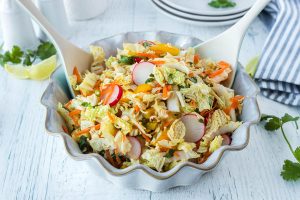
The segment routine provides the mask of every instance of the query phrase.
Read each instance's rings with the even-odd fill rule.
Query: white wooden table
[[[40,82],[36,81],[18,80],[6,74],[1,67],[0,87],[0,199],[108,199],[112,200],[153,199],[177,200],[182,199],[281,199],[300,199],[300,182],[286,182],[279,176],[284,159],[293,159],[281,135],[266,132],[259,126],[252,126],[250,144],[241,152],[228,152],[218,167],[214,170],[204,175],[200,182],[192,186],[175,188],[163,193],[154,193],[146,191],[130,190],[119,188],[104,180],[96,179],[93,173],[89,172],[84,163],[73,160],[66,155],[61,140],[47,135],[44,129],[45,110],[39,103],[41,95],[49,81]],[[163,30],[178,33],[189,34],[205,40],[223,31],[229,27],[221,27],[213,28],[192,26],[175,21],[160,14],[154,9],[148,1],[132,0],[114,0],[105,14],[89,21],[79,22],[72,22],[73,30],[71,40],[79,46],[84,46],[95,40],[126,31]],[[240,56],[241,64],[246,64],[249,59],[260,53],[268,31],[258,18],[251,26],[245,38]],[[262,113],[275,114],[280,116],[287,112],[293,115],[300,115],[300,109],[286,106],[273,102],[259,96],[259,102]],[[292,125],[288,127],[287,134],[294,146],[300,143],[300,135],[294,131],[296,127]]]

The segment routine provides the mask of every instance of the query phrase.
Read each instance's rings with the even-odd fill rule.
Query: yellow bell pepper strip
[[[139,85],[135,90],[135,93],[143,93],[150,92],[152,90],[152,86],[148,84],[143,84]]]
[[[162,43],[161,44],[157,44],[150,47],[150,50],[154,51],[156,54],[160,55],[162,54],[169,53],[174,56],[177,56],[179,54],[180,50],[176,47],[169,45],[171,44],[166,44]]]

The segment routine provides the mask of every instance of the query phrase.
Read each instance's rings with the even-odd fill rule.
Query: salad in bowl
[[[74,67],[73,74],[69,80],[76,94],[75,98],[64,104],[59,103],[57,109],[65,122],[63,128],[77,143],[84,154],[97,153],[104,157],[112,166],[122,169],[138,163],[149,167],[158,172],[166,172],[180,163],[189,161],[198,164],[204,163],[212,153],[224,145],[230,145],[233,132],[243,123],[237,120],[242,109],[244,96],[236,95],[234,90],[226,87],[222,84],[228,77],[232,67],[225,60],[215,61],[204,58],[197,54],[193,48],[180,49],[172,44],[146,40],[137,43],[123,43],[123,49],[117,49],[117,54],[106,59],[104,49],[100,46],[91,46],[90,50],[94,58],[90,70],[82,74]]]

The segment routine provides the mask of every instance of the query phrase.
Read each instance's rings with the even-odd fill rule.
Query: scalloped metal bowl
[[[143,189],[153,191],[163,191],[176,186],[190,185],[198,181],[204,173],[214,168],[219,163],[225,151],[232,151],[241,150],[247,146],[249,139],[250,126],[258,122],[260,118],[260,114],[256,98],[259,90],[251,78],[244,72],[242,67],[239,65],[236,75],[233,87],[237,94],[245,96],[243,109],[240,118],[244,123],[234,132],[231,145],[223,146],[212,154],[204,164],[197,164],[190,162],[181,163],[169,171],[161,173],[155,171],[144,165],[137,165],[122,169],[117,169],[112,166],[101,156],[95,153],[87,154],[82,154],[78,146],[68,134],[64,133],[61,127],[64,122],[57,112],[56,109],[58,102],[67,102],[70,96],[62,67],[60,67],[52,74],[50,84],[46,89],[41,99],[41,103],[45,106],[47,110],[46,114],[45,127],[49,134],[55,136],[60,136],[63,140],[66,151],[73,159],[86,161],[88,165],[98,175],[115,184],[128,188]],[[157,40],[163,42],[167,42],[183,48],[194,46],[202,41],[193,37],[165,32],[130,32],[123,34],[117,35],[94,42],[93,44],[102,46],[106,52],[106,56],[115,55],[117,48],[121,48],[123,42],[137,42],[141,40]]]

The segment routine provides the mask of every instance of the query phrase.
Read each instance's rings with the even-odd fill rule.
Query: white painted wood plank
[[[162,193],[154,193],[143,191],[121,189],[104,180],[97,178],[88,169],[83,162],[74,161],[67,156],[62,143],[59,138],[54,138],[46,134],[44,130],[44,109],[39,103],[40,96],[47,85],[47,81],[42,82],[18,80],[7,75],[4,70],[0,68],[0,115],[0,199],[124,199],[217,199],[297,199],[300,195],[299,182],[286,182],[279,176],[284,159],[293,159],[281,135],[268,133],[259,126],[251,128],[251,141],[245,150],[238,152],[231,152],[227,154],[216,169],[206,174],[197,185],[176,188]],[[81,22],[72,22],[73,30],[72,41],[81,46],[85,46],[95,40],[126,31],[163,30],[178,33],[189,34],[206,40],[223,31],[229,27],[197,27],[174,21],[157,12],[151,5],[149,1],[127,0],[113,0],[107,12],[93,20]],[[243,64],[260,52],[267,36],[267,30],[260,21],[256,20],[251,26],[243,43],[240,59]],[[300,114],[299,109],[286,106],[276,103],[261,97],[259,103],[263,113],[281,115],[287,112],[294,115]],[[290,124],[287,128],[287,134],[293,145],[300,144],[300,134],[295,134],[294,127]]]

